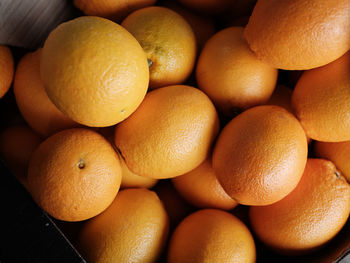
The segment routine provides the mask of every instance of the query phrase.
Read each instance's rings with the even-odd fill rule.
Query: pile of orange
[[[73,243],[89,262],[243,262],[254,262],[260,256],[255,244],[257,240],[276,253],[294,255],[316,252],[337,235],[347,221],[350,213],[350,2],[346,0],[261,0],[255,1],[231,0],[171,0],[163,1],[145,0],[101,1],[75,0],[74,4],[87,15],[61,24],[50,33],[42,48],[24,55],[15,66],[10,47],[0,46],[0,103],[13,94],[22,118],[21,124],[0,131],[0,155],[17,178],[22,182],[38,205],[54,218],[70,222],[85,221]],[[236,206],[249,206],[249,222],[233,216]],[[293,70],[303,70],[294,87],[284,77],[297,75]]]

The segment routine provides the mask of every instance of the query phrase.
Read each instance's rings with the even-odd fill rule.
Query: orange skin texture
[[[89,15],[102,17],[110,19],[114,21],[118,22],[125,18],[129,14],[134,11],[145,7],[150,6],[156,3],[156,0],[117,0],[119,1],[111,0],[74,0],[74,5],[79,9],[84,12],[85,15]]]
[[[26,183],[28,165],[32,154],[42,141],[41,137],[26,125],[18,125],[9,127],[0,133],[0,155],[6,164],[16,177],[25,185]]]
[[[309,137],[315,140],[329,142],[337,142],[350,140],[350,118],[349,114],[350,108],[350,52],[348,52],[337,60],[325,66],[304,72],[297,84],[292,95],[292,106],[297,117],[300,121],[306,132]]]
[[[61,24],[51,32],[44,44],[41,57],[41,76],[48,96],[56,106],[70,118],[83,125],[94,127],[100,127],[111,126],[123,120],[133,113],[142,101],[147,91],[149,78],[149,71],[146,57],[141,47],[134,37],[118,24],[103,18],[84,16]]]
[[[248,228],[236,217],[224,211],[213,209],[204,209],[196,212],[190,215],[183,220],[175,230],[171,238],[168,253],[168,263],[201,263],[218,262],[222,263],[245,262],[255,262],[256,254],[254,240]]]
[[[219,181],[228,195],[235,199],[238,203],[246,205],[266,205],[271,204],[280,200],[290,193],[297,185],[302,175],[307,159],[307,143],[305,133],[298,121],[293,115],[283,108],[276,106],[258,106],[250,109],[242,113],[230,121],[221,132],[215,146],[213,156],[213,167]]]
[[[199,50],[203,47],[206,42],[215,32],[215,28],[213,19],[209,17],[198,14],[187,9],[183,7],[174,0],[168,0],[161,3],[166,7],[167,7],[181,15],[189,23],[192,28],[196,38],[196,42]]]
[[[127,166],[124,159],[123,158],[114,143],[114,138],[115,126],[111,126],[113,127],[106,127],[99,130],[99,133],[105,137],[111,144],[115,150],[118,156],[120,163],[122,171],[122,172],[121,188],[135,188],[139,187],[150,188],[154,186],[158,181],[157,179],[150,178],[148,177],[140,176],[132,172]]]
[[[230,27],[219,32],[209,39],[202,51],[200,55],[196,69],[196,77],[199,88],[205,92],[225,115],[232,116],[235,111],[239,108],[244,109],[265,103],[272,94],[276,84],[278,72],[277,69],[271,67],[259,61],[249,48],[243,37],[243,27]]]
[[[253,11],[248,24],[245,29],[245,37],[250,47],[256,54],[259,59],[275,68],[290,70],[304,70],[319,67],[327,64],[337,59],[350,49],[350,2],[347,0],[313,0],[309,1],[301,0],[258,0]]]
[[[350,182],[350,161],[349,163],[350,157],[350,141],[340,142],[335,143],[329,142],[320,142],[316,141],[314,145],[314,151],[316,155],[322,158],[332,161],[336,166],[342,173],[346,179]]]
[[[211,160],[211,156],[196,168],[189,172],[183,175],[173,178],[172,182],[177,191],[185,198],[188,202],[197,207],[204,208],[216,208],[226,210],[230,210],[234,208],[237,204],[224,190],[220,184],[216,176],[212,167]]]
[[[234,1],[230,0],[179,0],[180,3],[189,8],[200,13],[215,14],[221,13],[227,10],[227,8],[231,7]]]
[[[2,45],[0,45],[0,99],[6,94],[10,87],[12,83],[14,72],[14,61],[11,50],[6,46]]]
[[[29,164],[28,175],[28,185],[29,190],[37,204],[53,217],[60,220],[69,221],[81,221],[96,216],[107,208],[113,201],[119,189],[121,180],[121,169],[118,157],[110,143],[97,133],[87,129],[77,128],[62,131],[48,138],[37,148],[33,154]]]
[[[13,87],[17,105],[23,117],[29,125],[37,132],[43,136],[47,137],[59,131],[70,128],[78,127],[80,125],[75,122],[62,113],[51,101],[47,95],[42,81],[40,75],[40,62],[41,48],[33,53],[29,53],[22,57],[17,67],[15,75]]]
[[[121,188],[138,188],[136,187],[150,188],[154,186],[158,181],[157,179],[150,178],[148,177],[140,176],[132,172],[127,166],[124,159],[123,158],[119,152],[120,151],[117,151],[119,159],[121,164],[122,174]]]
[[[148,60],[152,62],[149,68],[150,72],[150,78],[149,87],[152,89],[174,84],[181,84],[189,77],[194,67],[196,56],[196,37],[191,27],[185,19],[177,13],[168,8],[155,6],[141,9],[134,12],[127,17],[121,24],[124,27],[137,39],[147,55]]]
[[[116,127],[115,136],[115,144],[120,151],[129,169],[136,174],[157,179],[171,178],[188,172],[195,168],[206,159],[210,152],[214,140],[219,130],[219,122],[217,113],[214,106],[208,97],[204,93],[197,89],[189,86],[181,85],[160,88],[148,93],[139,108],[131,116]]]
[[[250,207],[250,218],[252,226],[257,236],[268,246],[281,253],[294,255],[308,253],[326,243],[338,233],[345,223],[350,213],[350,186],[345,179],[331,162],[323,159],[309,159],[306,166],[305,171],[301,180],[297,187],[286,197],[280,201],[269,206],[255,207]]]
[[[145,189],[140,188],[138,189],[128,189],[120,191],[110,207],[101,214],[87,222],[83,227],[78,240],[78,246],[85,259],[89,262],[103,263],[106,262],[133,262],[148,263],[155,262],[164,247],[168,234],[168,217],[163,205],[155,192]]]

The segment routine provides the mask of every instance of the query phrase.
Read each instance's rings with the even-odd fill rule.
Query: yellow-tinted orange
[[[195,36],[191,27],[185,19],[177,13],[165,7],[148,7],[136,11],[132,13],[122,22],[122,26],[126,28],[139,42],[146,53],[149,64],[150,78],[149,88],[156,88],[168,85],[177,84],[182,84],[193,71],[196,55],[196,41]]]
[[[235,111],[239,108],[243,109],[265,103],[272,94],[276,84],[278,72],[277,69],[271,67],[259,61],[249,48],[243,37],[243,27],[230,27],[219,32],[209,39],[201,52],[196,69],[196,77],[199,88],[205,92],[213,101],[220,110],[228,116],[232,116]]]
[[[0,98],[1,98],[6,94],[10,87],[12,83],[14,72],[14,61],[11,50],[6,46],[2,45],[0,45]]]
[[[207,263],[211,262],[230,263],[236,262],[249,263],[255,262],[256,254],[254,240],[248,228],[236,217],[224,211],[212,209],[205,209],[196,212],[185,218],[174,231],[170,241],[168,253],[168,263]]]
[[[141,47],[135,38],[121,26],[104,18],[87,16],[83,16],[61,24],[51,32],[44,44],[41,56],[41,75],[48,96],[59,109],[76,122],[89,126],[98,127],[111,126],[127,118],[139,105],[142,101],[148,88],[149,74],[147,59]]]
[[[173,178],[172,181],[173,184],[179,193],[190,203],[195,206],[202,208],[216,208],[220,209],[229,210],[233,209],[237,204],[224,190],[220,184],[213,170],[210,156],[201,164],[196,168],[189,172],[183,175]]]
[[[118,22],[125,18],[129,14],[134,11],[141,8],[155,4],[156,0],[116,0],[118,1],[112,0],[74,0],[74,5],[79,9],[85,13],[83,14],[104,17]]]
[[[115,144],[122,154],[129,169],[138,175],[161,179],[174,177],[188,172],[196,167],[206,159],[210,152],[212,144],[219,130],[219,125],[218,116],[214,106],[210,100],[204,93],[197,89],[189,86],[178,85],[160,88],[148,93],[139,108],[128,119],[117,125],[115,135]]]
[[[266,205],[271,204],[280,200],[290,193],[297,185],[302,175],[307,159],[307,142],[305,133],[297,119],[285,109],[278,106],[267,105],[254,107],[242,113],[230,121],[221,132],[215,146],[213,157],[213,167],[219,181],[227,193],[239,203],[247,205]]]
[[[250,217],[252,226],[258,237],[267,245],[281,253],[290,254],[300,254],[309,252],[324,244],[335,236],[340,230],[345,223],[350,213],[350,186],[345,179],[331,162],[323,159],[309,159],[306,166],[305,171],[301,180],[297,187],[286,197],[280,201],[269,206],[253,207],[250,208]]]
[[[340,142],[335,143],[329,142],[322,142],[316,141],[314,145],[314,151],[317,156],[327,159],[333,162],[336,166],[342,173],[346,179],[350,182],[350,141]]]
[[[78,246],[85,259],[89,262],[101,263],[118,262],[137,262],[148,263],[155,262],[159,256],[164,246],[168,233],[168,217],[164,208],[156,193],[145,189],[127,189],[119,192],[116,198],[113,202],[110,207],[101,214],[90,220],[83,226],[78,243]]]
[[[51,101],[48,97],[45,90],[44,85],[40,77],[40,59],[41,49],[34,52],[24,55],[18,64],[15,75],[13,88],[16,99],[17,105],[27,123],[38,133],[46,137],[65,129],[77,127],[79,125],[61,112]]]
[[[309,137],[315,140],[329,142],[337,142],[350,140],[350,85],[350,52],[347,52],[344,56],[325,66],[307,71],[305,71],[299,80],[294,90],[292,97],[292,106],[297,117],[300,121],[306,132]]]
[[[29,164],[28,175],[28,187],[34,199],[44,210],[57,219],[67,221],[81,221],[95,216],[105,210],[113,201],[119,189],[121,180],[121,170],[118,157],[110,143],[99,134],[87,129],[77,128],[62,131],[53,135],[47,139],[37,148],[33,154]]]
[[[258,0],[253,11],[248,24],[245,29],[245,37],[251,48],[262,61],[274,67],[289,70],[304,70],[319,67],[329,63],[337,59],[350,49],[350,1],[346,0],[266,0]]]

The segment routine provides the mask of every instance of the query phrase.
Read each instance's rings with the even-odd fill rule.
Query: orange
[[[272,94],[276,84],[278,72],[277,70],[259,61],[251,51],[248,46],[243,37],[243,27],[230,27],[219,32],[209,39],[202,51],[199,58],[196,70],[196,77],[199,88],[205,92],[225,115],[232,116],[237,108],[245,109],[257,105],[265,103]]]
[[[346,179],[350,182],[350,164],[349,159],[350,161],[350,141],[333,143],[331,142],[320,142],[316,141],[314,145],[314,151],[317,156],[327,159],[333,162],[336,166],[343,174]]]
[[[132,172],[127,166],[124,159],[117,148],[114,143],[114,134],[115,128],[114,126],[112,127],[108,127],[100,129],[99,132],[102,135],[109,141],[115,150],[118,155],[119,160],[121,165],[122,173],[121,188],[132,188],[139,187],[150,188],[154,186],[158,181],[157,179],[150,178],[148,177],[140,176]]]
[[[6,46],[2,45],[0,45],[0,98],[2,98],[6,93],[9,89],[12,83],[13,76],[14,72],[14,62],[11,50]]]
[[[216,208],[220,209],[229,210],[233,209],[238,203],[228,196],[220,184],[213,170],[210,156],[201,164],[196,168],[189,172],[183,175],[173,178],[172,181],[173,184],[177,190],[187,201],[195,206],[202,208]]]
[[[26,184],[27,171],[29,162],[32,154],[42,141],[41,137],[26,125],[18,125],[9,127],[0,133],[0,155],[6,164],[13,173],[22,183]]]
[[[216,14],[221,13],[227,10],[227,8],[231,7],[234,1],[230,0],[179,0],[179,2],[187,7],[196,11],[200,13]]]
[[[196,55],[196,40],[192,28],[184,18],[175,12],[165,7],[148,7],[136,11],[131,14],[122,22],[122,26],[126,28],[139,42],[145,51],[149,63],[150,79],[149,85],[151,89],[173,84],[180,84],[184,82],[192,72],[194,66]]]
[[[203,162],[210,153],[211,147],[219,129],[219,122],[217,113],[214,106],[210,100],[202,91],[189,86],[179,85],[165,87],[149,92],[139,108],[131,116],[116,127],[115,138],[115,143],[130,170],[138,175],[159,179],[169,178],[181,175],[190,171]]]
[[[155,193],[146,189],[127,189],[119,192],[116,198],[108,209],[96,217],[91,219],[83,226],[78,243],[81,253],[88,262],[104,263],[102,262],[143,262],[141,263],[155,262],[161,252],[166,240],[168,233],[168,217],[163,205]]]
[[[142,101],[148,88],[149,74],[147,60],[143,50],[135,38],[123,28],[117,24],[103,18],[85,16],[63,23],[51,32],[44,44],[41,56],[41,74],[47,94],[54,104],[69,117],[80,124],[96,127],[111,126],[127,118],[139,105]]]
[[[174,0],[168,0],[161,3],[165,6],[176,12],[185,18],[192,28],[196,38],[196,42],[199,49],[201,49],[209,38],[215,33],[215,28],[213,19],[202,14],[198,14],[187,9],[183,7]]]
[[[168,263],[201,263],[218,262],[223,263],[234,262],[255,263],[256,255],[254,240],[248,228],[236,217],[224,211],[212,209],[205,209],[196,212],[185,218],[175,230],[171,238],[168,253]]]
[[[245,37],[250,47],[262,61],[276,68],[291,70],[304,70],[319,67],[329,63],[337,59],[350,49],[350,1],[346,0],[277,0],[258,0],[253,11],[248,24],[245,29]]]
[[[95,16],[104,17],[116,21],[120,21],[124,18],[130,13],[138,9],[155,4],[156,0],[120,0],[116,1],[112,0],[74,0],[74,5],[79,9],[84,12],[85,15],[91,15]]]
[[[150,188],[154,186],[158,181],[157,179],[150,178],[148,177],[140,176],[132,172],[127,166],[125,162],[125,161],[117,149],[118,156],[120,161],[122,172],[121,188],[132,188],[139,187]]]
[[[315,140],[329,142],[337,142],[350,140],[350,117],[349,113],[350,109],[350,52],[348,52],[337,60],[325,66],[307,71],[305,71],[299,80],[294,90],[292,97],[292,106],[297,117],[300,121],[308,136]]]
[[[52,216],[59,220],[70,221],[81,221],[95,216],[103,211],[111,204],[119,189],[121,178],[121,169],[118,157],[110,143],[97,133],[87,129],[77,128],[62,131],[48,138],[37,148],[33,154],[29,164],[28,175],[28,183],[30,192],[37,204]]]
[[[16,99],[17,105],[27,123],[38,133],[46,137],[52,134],[65,129],[77,127],[79,125],[62,113],[51,101],[48,97],[45,90],[44,85],[40,77],[40,61],[41,49],[34,52],[24,55],[18,64],[15,75],[13,88]]]
[[[266,103],[268,105],[276,105],[284,108],[288,111],[292,113],[293,112],[291,104],[291,101],[293,90],[283,85],[277,85],[277,86],[272,95]]]
[[[300,254],[309,252],[321,246],[334,237],[340,230],[345,223],[350,213],[350,186],[344,178],[331,162],[321,159],[309,159],[306,166],[305,171],[301,180],[297,187],[287,197],[276,203],[268,206],[254,207],[250,207],[250,216],[252,227],[259,238],[267,245],[280,253],[289,254]]]
[[[164,205],[165,208],[169,217],[170,230],[174,229],[184,218],[195,210],[176,190],[170,180],[164,179],[166,180],[159,180],[159,181],[154,188],[154,190],[157,194]]]
[[[258,106],[250,109],[242,113],[230,121],[221,132],[215,146],[213,157],[213,167],[219,181],[227,193],[240,204],[249,205],[268,205],[280,200],[290,193],[297,185],[302,175],[307,159],[307,143],[305,133],[297,119],[285,109],[278,106],[269,106]]]

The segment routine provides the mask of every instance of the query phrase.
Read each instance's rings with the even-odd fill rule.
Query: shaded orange
[[[14,92],[16,99],[17,105],[27,123],[37,132],[43,136],[47,137],[59,131],[70,128],[78,127],[79,125],[61,112],[51,101],[47,95],[42,81],[40,75],[40,61],[41,49],[37,50],[37,51],[24,55],[19,62],[16,70],[14,82]]]
[[[224,190],[220,184],[213,170],[211,160],[211,155],[207,159],[196,168],[189,172],[183,175],[173,178],[172,182],[178,192],[190,203],[195,206],[202,208],[215,208],[227,210],[233,209],[237,204]]]
[[[331,239],[338,233],[345,223],[350,213],[350,186],[345,179],[335,167],[332,162],[321,159],[308,159],[303,177],[297,187],[286,197],[280,201],[269,206],[251,207],[250,212],[250,217],[252,226],[258,237],[267,245],[280,253],[287,254],[301,254],[310,252],[324,244]]]

